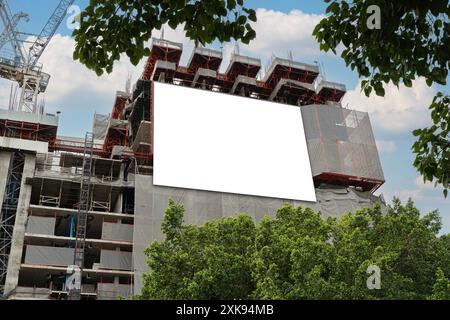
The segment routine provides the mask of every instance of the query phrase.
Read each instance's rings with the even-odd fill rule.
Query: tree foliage
[[[141,299],[449,299],[450,255],[450,239],[449,235],[438,237],[441,222],[437,211],[422,216],[411,200],[404,206],[397,198],[383,215],[380,206],[347,214],[340,219],[323,219],[320,214],[310,209],[297,208],[287,205],[280,209],[274,218],[266,217],[256,225],[250,217],[243,214],[197,226],[181,224],[183,207],[171,201],[165,215],[164,225],[165,241],[152,243],[146,252],[151,272],[145,275]],[[367,268],[374,265],[381,269],[381,290],[371,290],[367,288]]]
[[[439,268],[436,274],[436,282],[434,286],[433,287],[433,294],[428,298],[431,300],[450,300],[450,280],[445,275],[442,269]]]
[[[407,87],[412,87],[412,81],[418,77],[424,77],[429,85],[436,83],[445,85],[450,65],[450,57],[448,53],[450,49],[450,23],[448,19],[450,14],[450,3],[446,0],[424,0],[420,1],[402,0],[393,1],[387,0],[325,0],[329,5],[327,11],[330,15],[319,23],[314,30],[314,35],[319,42],[322,50],[337,52],[338,46],[343,45],[342,57],[348,66],[357,71],[359,75],[368,79],[363,84],[363,88],[368,95],[373,88],[378,95],[384,95],[383,84],[392,81],[396,86],[402,81]],[[377,5],[381,10],[381,29],[372,29],[368,27],[367,22],[372,14],[368,8],[372,5]]]
[[[81,27],[73,33],[77,42],[74,54],[74,59],[79,61],[100,75],[104,72],[112,73],[114,61],[119,60],[121,54],[125,52],[135,66],[143,57],[150,55],[150,50],[146,45],[155,29],[160,29],[166,24],[173,28],[183,25],[187,37],[199,43],[206,44],[217,40],[224,42],[233,38],[247,44],[257,36],[249,23],[257,21],[255,11],[244,6],[244,0],[162,0],[140,1],[118,0],[90,0],[88,7],[81,13]]]
[[[144,276],[144,286],[142,297],[148,299],[246,299],[254,289],[254,285],[251,274],[252,266],[252,257],[254,249],[255,225],[250,217],[243,215],[233,218],[228,218],[206,224],[202,226],[181,226],[183,207],[171,200],[165,214],[163,230],[167,240],[160,242],[154,242],[146,251],[149,266],[154,271]]]
[[[388,0],[325,0],[329,5],[327,9],[328,16],[317,25],[313,33],[320,44],[321,50],[336,52],[342,48],[341,56],[349,67],[364,78],[361,88],[368,97],[374,90],[377,95],[384,96],[385,92],[384,85],[391,82],[398,86],[402,83],[411,88],[415,79],[422,76],[430,87],[434,84],[446,85],[450,66],[450,3],[446,0],[423,0],[419,1],[403,0],[392,1]],[[436,181],[444,186],[444,190],[448,190],[448,177],[450,158],[441,152],[441,145],[449,145],[448,126],[450,122],[449,104],[450,96],[439,93],[431,106],[434,123],[433,127],[416,132],[420,138],[413,148],[417,156],[414,164],[426,181]],[[368,21],[373,13],[369,10],[371,5],[376,5],[381,11],[381,29],[369,28]]]
[[[418,137],[418,141],[414,144],[413,149],[417,156],[414,164],[423,176],[425,181],[432,181],[436,179],[436,183],[441,184],[444,188],[444,194],[447,198],[450,181],[450,112],[449,108],[450,102],[450,96],[444,96],[440,92],[434,99],[430,107],[433,123],[433,125],[429,128],[415,130],[413,134]]]

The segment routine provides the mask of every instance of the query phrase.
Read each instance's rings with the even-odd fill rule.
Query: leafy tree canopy
[[[250,217],[242,215],[234,218],[228,218],[206,224],[202,226],[182,226],[184,210],[182,206],[171,200],[166,212],[162,230],[166,236],[166,241],[153,243],[146,251],[149,266],[154,271],[144,276],[144,287],[142,293],[142,298],[151,299],[245,299],[251,295],[254,289],[254,283],[252,279],[252,256],[254,252],[254,243],[256,228],[254,223]]]
[[[429,86],[435,84],[446,85],[450,66],[450,3],[446,0],[422,0],[418,1],[404,0],[355,0],[351,1],[341,0],[325,0],[329,5],[327,9],[328,16],[319,23],[313,33],[320,44],[321,50],[336,53],[342,49],[341,56],[349,67],[365,79],[362,83],[362,89],[368,97],[374,90],[377,95],[384,96],[385,92],[384,85],[391,82],[398,86],[401,82],[409,88],[413,85],[413,80],[423,76]],[[449,130],[450,116],[448,112],[450,97],[440,92],[431,106],[434,126],[415,132],[419,140],[413,147],[417,157],[414,164],[426,181],[435,181],[443,186],[447,197],[450,160],[448,152],[442,152],[442,148],[450,144]],[[371,22],[377,13],[371,8],[375,4],[380,10],[380,28],[373,28]]]
[[[313,33],[319,42],[322,50],[336,53],[339,46],[343,45],[342,57],[350,67],[369,80],[363,82],[363,88],[368,96],[373,89],[380,95],[384,95],[383,84],[391,81],[397,85],[402,81],[407,87],[412,87],[412,81],[418,77],[424,77],[430,86],[434,83],[445,85],[450,65],[450,57],[448,53],[450,49],[450,23],[448,19],[450,12],[450,3],[446,0],[423,0],[419,1],[403,0],[392,1],[388,0],[325,0],[329,5],[327,11],[330,15],[319,23]],[[372,13],[368,8],[372,5],[376,5],[381,9],[380,29],[369,28],[368,23]]]
[[[120,55],[125,52],[135,66],[143,57],[150,55],[150,51],[146,44],[150,39],[155,29],[161,29],[163,25],[167,24],[171,27],[183,26],[187,36],[198,43],[207,44],[217,40],[224,42],[233,38],[248,44],[256,35],[249,22],[256,21],[256,14],[254,10],[244,7],[244,0],[162,0],[140,1],[118,0],[91,0],[88,6],[81,15],[81,27],[73,33],[77,42],[74,54],[74,59],[79,61],[100,75],[104,72],[112,73],[114,62],[120,59]]]
[[[166,237],[164,241],[152,243],[146,252],[151,272],[145,275],[141,299],[449,299],[450,255],[450,236],[437,236],[442,225],[437,211],[422,216],[411,200],[404,206],[397,198],[384,215],[379,206],[350,213],[339,219],[325,219],[311,209],[295,208],[287,204],[278,211],[274,218],[266,217],[256,225],[250,217],[243,215],[222,219],[197,226],[183,224],[184,207],[171,201],[165,215],[163,229]],[[371,290],[367,288],[367,268],[373,265],[379,266],[381,273],[381,290]]]
[[[417,155],[414,164],[425,178],[424,181],[432,181],[436,178],[436,183],[440,183],[444,188],[444,194],[447,198],[450,181],[450,112],[449,108],[450,102],[450,96],[445,96],[441,93],[438,93],[430,107],[433,125],[429,128],[415,130],[413,133],[418,139],[412,148]]]

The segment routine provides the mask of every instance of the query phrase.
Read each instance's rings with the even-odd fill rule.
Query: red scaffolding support
[[[54,151],[67,152],[83,154],[85,147],[85,145],[84,141],[70,139],[62,138],[56,138],[55,141],[50,148],[51,153],[52,152]],[[103,149],[103,145],[101,144],[94,144],[93,153],[94,155],[99,156],[103,156],[104,154]]]
[[[324,173],[314,177],[314,182],[318,184],[323,183],[337,185],[347,186],[349,185],[362,188],[363,191],[371,191],[372,193],[379,189],[385,182],[385,181],[353,176],[340,174],[336,173]]]
[[[182,46],[178,44],[169,41],[163,40],[154,39],[151,50],[152,53],[148,59],[146,64],[144,68],[144,71],[141,77],[142,80],[152,80],[151,78],[153,74],[154,68],[158,60],[166,61],[174,63],[178,66],[181,58],[182,52]]]
[[[123,95],[117,94],[116,97],[113,108],[112,115],[112,119],[117,119],[115,120],[122,119],[122,113],[125,108],[129,97]]]
[[[108,130],[108,131],[103,147],[103,155],[108,158],[110,157],[115,146],[128,146],[128,125],[125,125],[121,127],[113,127],[111,126]]]
[[[57,131],[57,127],[53,126],[45,125],[37,123],[32,123],[21,121],[2,119],[0,122],[0,136],[4,137],[35,141],[44,142],[48,142],[51,147],[54,143],[56,139]]]

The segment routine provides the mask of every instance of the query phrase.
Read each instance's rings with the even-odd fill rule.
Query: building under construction
[[[8,110],[0,111],[0,197],[2,201],[0,220],[0,295],[12,299],[68,299],[73,294],[79,298],[98,300],[126,298],[140,293],[143,273],[147,272],[144,251],[151,241],[162,239],[161,222],[170,197],[181,201],[186,207],[186,223],[199,223],[244,212],[259,220],[266,215],[271,215],[286,202],[313,208],[326,216],[336,216],[365,207],[369,207],[381,199],[373,194],[385,182],[368,114],[343,108],[340,102],[347,91],[344,85],[319,80],[319,67],[275,57],[262,76],[260,59],[233,54],[225,73],[219,72],[223,57],[221,52],[203,48],[195,48],[186,67],[179,64],[184,47],[180,44],[154,38],[149,58],[142,75],[130,92],[117,92],[110,116],[95,115],[93,130],[83,138],[58,137],[58,116],[49,114]],[[153,185],[153,99],[155,82],[226,94],[296,106],[301,109],[317,199],[315,203],[236,194],[158,186]],[[77,265],[81,272],[79,280],[72,281],[73,271]]]

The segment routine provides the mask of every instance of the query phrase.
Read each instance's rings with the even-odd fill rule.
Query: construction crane
[[[0,0],[0,18],[4,28],[0,38],[0,50],[4,47],[6,43],[10,42],[14,56],[12,57],[0,53],[0,78],[11,80],[17,82],[21,88],[20,98],[17,111],[36,113],[43,113],[42,108],[38,108],[37,102],[39,93],[45,92],[50,79],[50,75],[42,72],[42,66],[38,63],[40,58],[56,32],[67,13],[68,8],[73,4],[75,0],[61,0],[55,10],[34,42],[31,46],[27,54],[24,53],[23,41],[19,38],[22,33],[17,30],[17,25],[21,20],[28,19],[28,14],[21,12],[12,16],[7,0]]]

